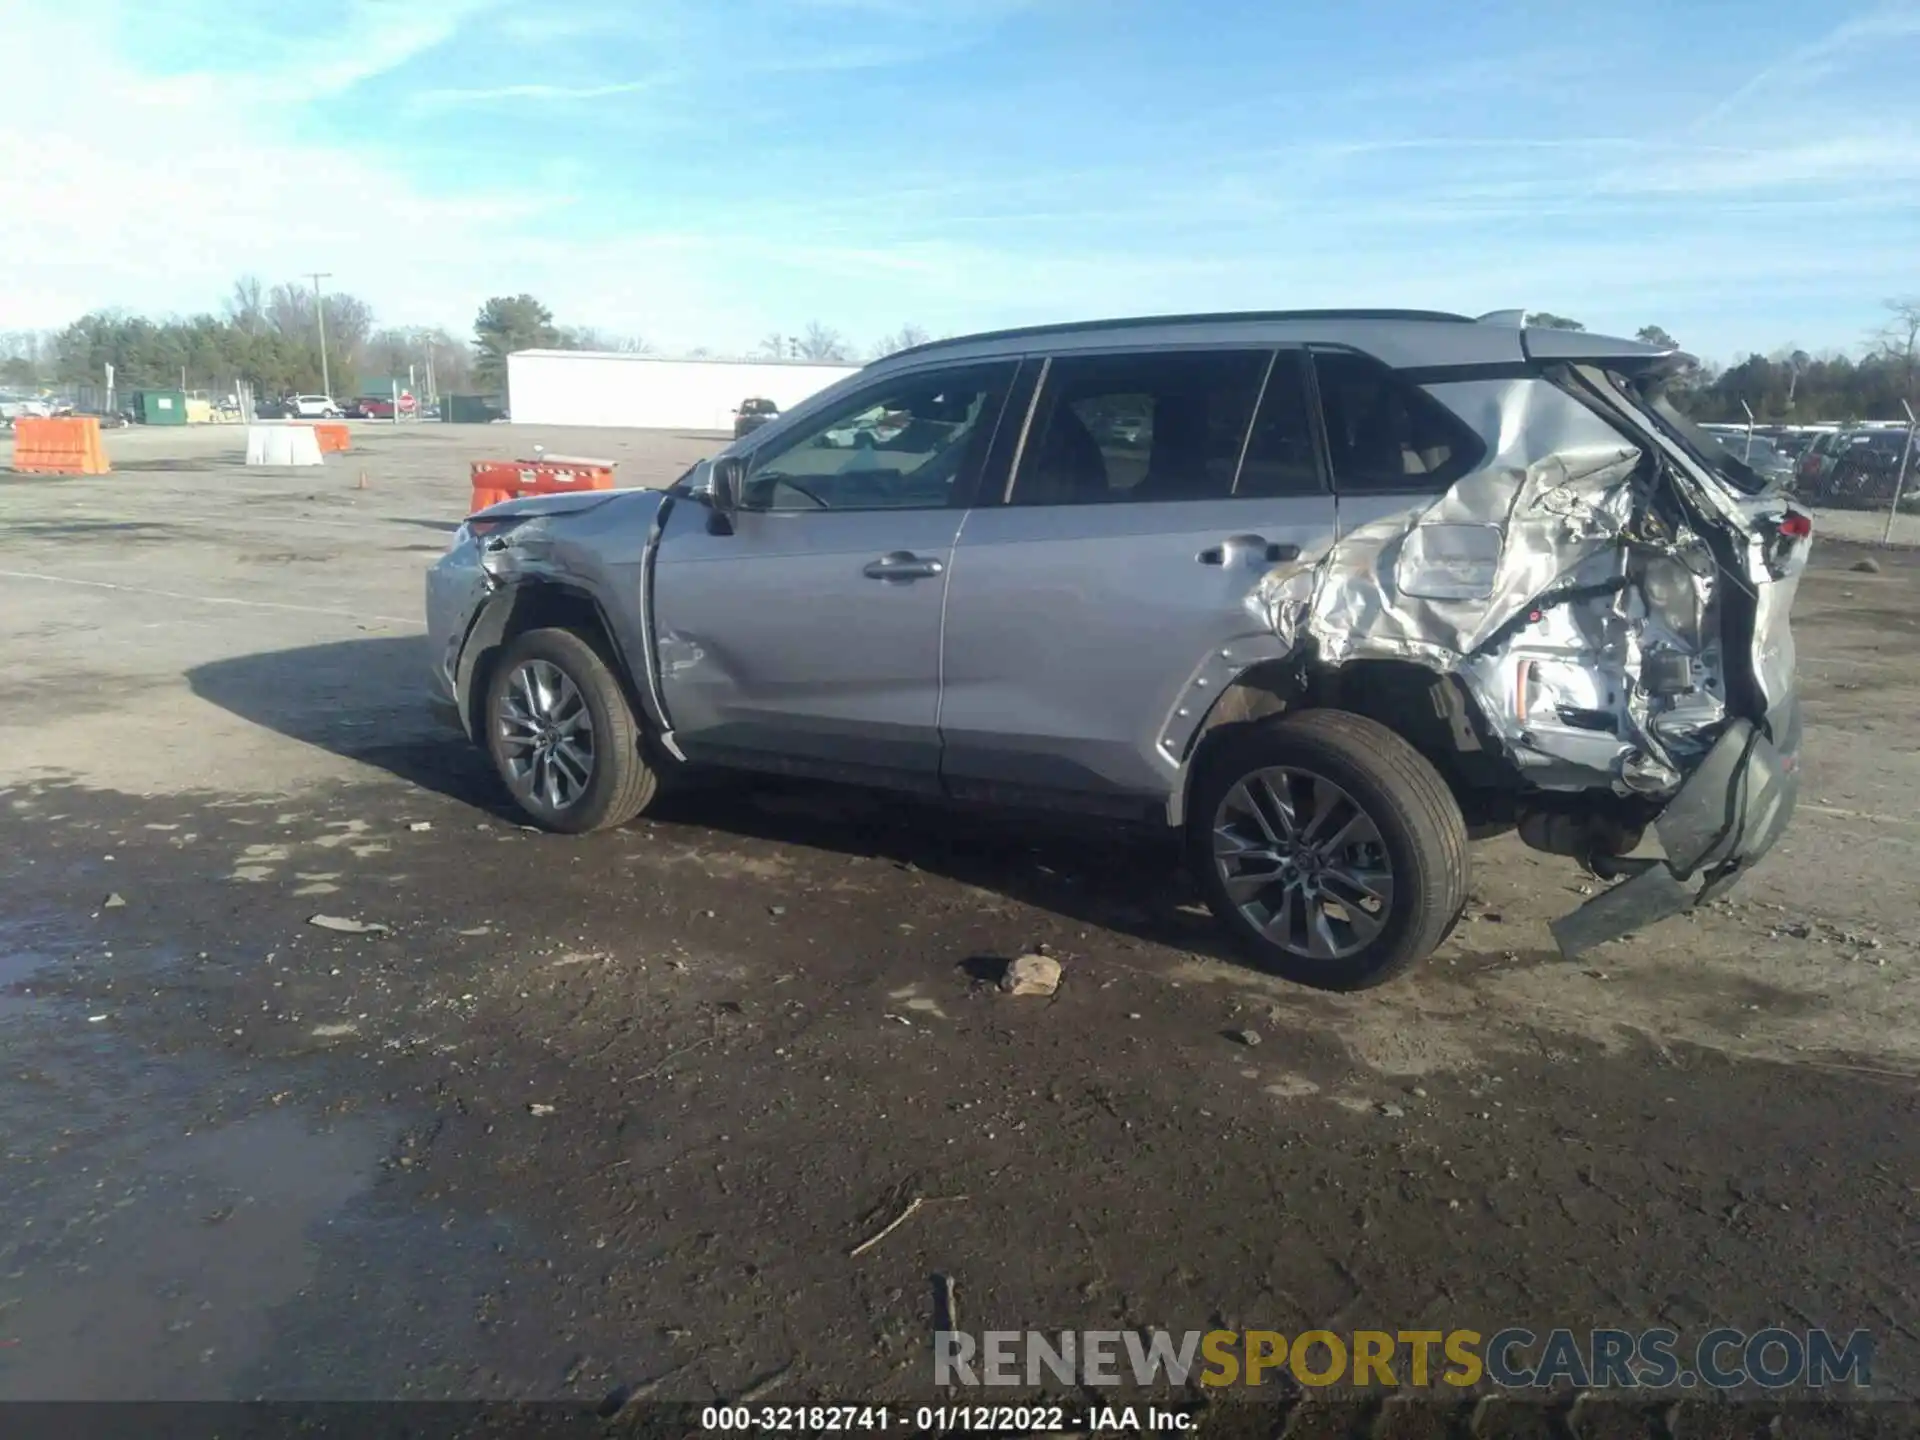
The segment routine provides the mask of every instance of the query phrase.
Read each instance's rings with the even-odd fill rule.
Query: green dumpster
[[[149,425],[174,425],[183,426],[188,423],[185,392],[179,390],[145,390],[134,393],[132,407],[138,422]]]
[[[504,413],[489,397],[477,395],[443,395],[441,401],[441,416],[443,421],[451,423],[489,423]]]

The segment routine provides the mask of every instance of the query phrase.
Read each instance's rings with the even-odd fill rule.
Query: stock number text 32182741
[[[701,1429],[708,1432],[813,1434],[843,1432],[951,1433],[973,1431],[984,1433],[1036,1433],[1068,1429],[1068,1415],[1059,1405],[970,1405],[901,1407],[838,1405],[734,1406],[704,1406],[700,1418]]]

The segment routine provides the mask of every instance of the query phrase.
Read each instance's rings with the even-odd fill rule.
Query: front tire
[[[1336,710],[1309,710],[1250,728],[1232,736],[1206,762],[1195,788],[1189,824],[1191,861],[1210,909],[1264,969],[1321,990],[1353,991],[1384,983],[1434,951],[1465,908],[1469,876],[1466,828],[1457,802],[1436,769],[1397,733],[1364,716]]]
[[[528,631],[510,643],[491,675],[484,706],[487,751],[517,805],[540,827],[563,833],[583,833],[623,825],[646,807],[657,792],[658,776],[641,752],[641,733],[619,680],[597,650],[577,633],[556,627]]]

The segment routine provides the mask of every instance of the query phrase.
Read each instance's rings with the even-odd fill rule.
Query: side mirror
[[[728,457],[714,461],[711,469],[708,495],[710,514],[708,529],[711,534],[725,535],[734,533],[733,517],[739,507],[746,467],[745,461],[739,457]]]

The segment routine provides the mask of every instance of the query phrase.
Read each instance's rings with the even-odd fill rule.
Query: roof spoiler
[[[1699,359],[1686,352],[1583,331],[1567,331],[1529,327],[1526,322],[1530,312],[1521,308],[1491,311],[1475,317],[1475,324],[1522,331],[1522,345],[1529,358],[1538,362],[1583,363],[1603,365],[1642,379],[1665,380],[1699,367]]]

